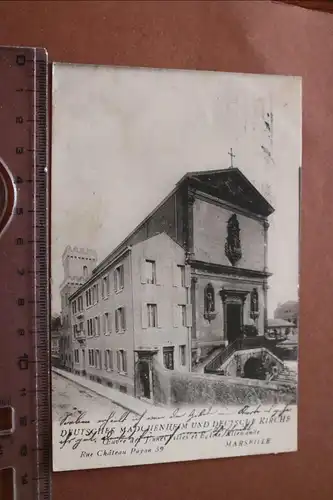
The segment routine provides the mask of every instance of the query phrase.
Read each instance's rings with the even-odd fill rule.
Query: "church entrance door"
[[[241,336],[241,329],[242,323],[241,319],[242,309],[242,305],[238,303],[227,303],[226,308],[226,313],[227,339],[230,345],[232,343]]]

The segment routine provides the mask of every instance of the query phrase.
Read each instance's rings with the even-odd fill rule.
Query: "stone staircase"
[[[281,383],[292,384],[296,383],[297,379],[297,375],[294,371],[289,369],[288,367],[284,367],[280,372],[277,377],[275,377],[273,381],[279,382]]]

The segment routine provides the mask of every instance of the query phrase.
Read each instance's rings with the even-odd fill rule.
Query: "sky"
[[[210,71],[158,70],[87,65],[54,64],[53,68],[52,183],[51,231],[52,235],[52,312],[60,312],[59,287],[63,279],[62,254],[67,245],[91,248],[97,251],[99,261],[106,257],[174,187],[180,178],[188,171],[222,169],[230,166],[230,147],[235,155],[233,162],[268,200],[275,207],[275,212],[270,218],[268,249],[268,267],[273,276],[269,279],[268,314],[271,318],[278,303],[298,298],[298,246],[299,228],[298,169],[301,164],[301,79],[297,77],[235,74]]]

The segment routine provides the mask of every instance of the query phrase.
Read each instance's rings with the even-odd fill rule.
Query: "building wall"
[[[119,251],[127,246],[134,246],[156,235],[164,233],[168,234],[173,239],[181,245],[184,245],[186,240],[185,208],[184,201],[185,197],[184,190],[177,190],[168,197],[154,213],[138,226],[134,232],[123,241],[121,246],[115,250]],[[112,261],[115,251],[110,254],[101,264],[103,267],[107,265],[108,261]]]
[[[278,319],[282,319],[288,321],[289,321],[297,325],[298,321],[298,311],[299,307],[298,302],[294,301],[289,301],[287,302],[279,305],[276,309],[274,313],[274,317]]]
[[[210,263],[231,266],[229,261],[225,254],[225,245],[227,234],[227,227],[228,219],[232,216],[234,212],[217,204],[199,199],[196,199],[193,208],[193,224],[194,256],[196,260],[204,261]],[[237,262],[236,266],[240,268],[263,271],[265,266],[264,226],[261,221],[239,214],[237,214],[240,228],[240,236],[242,251],[242,258]]]
[[[134,333],[135,349],[156,348],[158,361],[163,365],[163,347],[174,347],[174,368],[181,371],[189,370],[190,362],[189,341],[192,313],[190,302],[190,268],[185,265],[185,258],[184,249],[164,233],[162,233],[136,245],[132,249],[132,258]],[[145,265],[146,260],[154,261],[156,266],[156,283],[147,283]],[[157,304],[157,326],[153,327],[148,324],[147,304]],[[186,361],[184,366],[180,361],[180,346],[185,346],[186,352]],[[186,315],[184,327],[181,320],[179,305],[185,306]],[[183,287],[180,279],[180,270],[177,265],[184,266],[184,278]]]
[[[243,311],[243,325],[251,324],[250,311],[250,293],[254,287],[258,290],[259,316],[257,321],[258,333],[263,335],[264,331],[264,301],[263,282],[258,279],[247,279],[231,278],[226,276],[214,274],[203,273],[197,274],[196,295],[196,338],[208,341],[212,341],[218,339],[227,340],[224,328],[224,316],[223,303],[219,292],[223,288],[238,291],[247,291],[248,295],[245,301]],[[209,322],[204,316],[205,312],[204,302],[205,288],[209,283],[213,286],[215,294],[215,307],[216,317]]]
[[[90,282],[88,286],[82,288],[82,293],[75,298],[77,305],[80,296],[82,296],[84,309],[83,314],[77,310],[76,314],[72,313],[72,326],[78,325],[83,321],[85,339],[86,339],[84,348],[76,339],[73,345],[73,359],[75,359],[74,349],[79,349],[79,362],[74,362],[74,371],[80,371],[85,370],[88,377],[106,384],[112,384],[117,388],[121,386],[126,387],[127,392],[133,392],[134,364],[133,322],[132,307],[132,290],[130,257],[128,253],[124,258],[118,261],[100,276]],[[119,307],[124,308],[126,325],[124,331],[116,332],[115,312]],[[116,292],[114,284],[114,271],[118,266],[123,266],[124,287]],[[127,367],[127,373],[119,372],[117,366],[117,349],[126,351]],[[89,366],[89,350],[99,350],[101,358],[101,365]],[[92,288],[98,284],[98,294],[92,305],[87,306],[86,299],[86,291]],[[99,319],[99,333],[97,329],[92,336],[88,334],[88,321]],[[105,350],[112,351],[113,365],[112,371],[105,363]],[[102,297],[102,279],[109,276],[109,293]],[[104,331],[104,313],[109,313],[109,323],[111,327],[108,333]],[[85,367],[84,360],[83,349],[85,353]]]
[[[64,252],[62,257],[65,277],[86,277],[90,276],[97,263],[97,253],[93,250],[86,248],[82,248],[67,246]]]
[[[61,302],[61,316],[62,326],[61,337],[59,341],[60,359],[61,365],[68,370],[73,370],[73,356],[71,315],[69,298],[83,283],[91,274],[97,262],[97,255],[95,251],[87,248],[82,248],[67,246],[63,254],[62,259],[64,274],[64,279],[60,288]]]

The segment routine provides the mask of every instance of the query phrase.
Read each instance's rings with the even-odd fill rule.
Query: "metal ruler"
[[[0,47],[0,500],[49,500],[51,496],[51,439],[49,353],[49,300],[48,171],[48,59],[45,49],[14,47]]]

